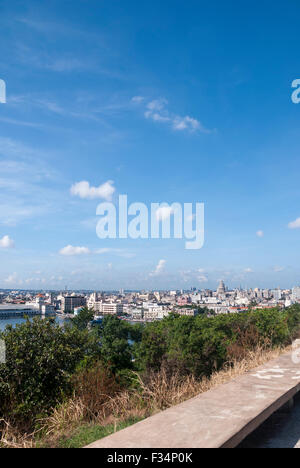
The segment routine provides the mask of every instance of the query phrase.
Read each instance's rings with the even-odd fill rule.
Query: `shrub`
[[[74,390],[74,395],[77,400],[79,399],[82,403],[84,408],[84,416],[85,420],[94,419],[103,416],[103,405],[120,390],[120,386],[115,377],[105,368],[101,362],[97,362],[92,367],[84,370],[81,370],[74,374],[72,378],[72,383]]]
[[[14,328],[8,326],[2,336],[6,345],[6,364],[0,365],[0,415],[5,415],[9,411],[11,417],[20,417],[31,420],[38,414],[47,412],[59,402],[71,391],[70,376],[80,361],[88,353],[96,352],[96,345],[90,341],[88,334],[75,328],[62,329],[51,320],[44,320],[37,318],[32,321],[27,320],[24,324],[18,325]]]

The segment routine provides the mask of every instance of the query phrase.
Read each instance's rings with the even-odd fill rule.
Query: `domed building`
[[[217,290],[217,295],[224,295],[226,292],[225,284],[224,284],[223,280],[221,280]]]

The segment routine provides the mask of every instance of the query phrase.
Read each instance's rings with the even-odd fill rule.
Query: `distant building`
[[[44,315],[54,314],[55,312],[55,306],[50,304],[45,304],[41,305],[41,313]]]
[[[55,297],[54,292],[53,294],[52,292],[48,294],[48,299],[49,303],[53,305],[54,303]]]
[[[95,314],[104,315],[123,315],[124,313],[124,306],[122,303],[116,302],[108,302],[106,303],[102,301],[103,300],[94,302],[90,299],[88,302],[88,308],[94,310]],[[125,310],[126,312],[128,311],[128,307],[126,304]]]
[[[217,290],[217,295],[220,296],[225,295],[226,291],[224,282],[221,280]]]
[[[272,291],[273,298],[278,301],[279,299],[280,301],[282,297],[282,293],[280,289],[276,289]]]
[[[61,311],[64,313],[73,313],[75,308],[87,306],[86,305],[86,300],[83,296],[71,295],[69,296],[63,296],[61,302]]]
[[[300,287],[294,287],[292,290],[292,300],[295,301],[296,301],[300,300]]]
[[[268,299],[270,298],[270,291],[267,289],[264,290],[262,296],[263,294],[263,298]]]
[[[135,308],[131,310],[131,314],[133,319],[136,319],[141,320],[143,317],[143,313],[142,309],[136,308]]]
[[[191,301],[189,297],[187,296],[180,296],[177,300],[177,305],[182,306],[189,304]]]
[[[123,304],[119,303],[102,303],[102,314],[105,315],[122,315],[123,313],[124,308]]]
[[[163,318],[163,307],[156,304],[156,303],[144,302],[143,304],[143,308],[144,312],[143,314],[145,319],[154,319]]]
[[[178,308],[175,310],[176,314],[178,314],[182,316],[193,316],[197,315],[197,309],[189,308]]]

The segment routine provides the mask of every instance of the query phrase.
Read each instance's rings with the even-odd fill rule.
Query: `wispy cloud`
[[[264,232],[261,230],[260,230],[256,232],[256,236],[260,238],[264,237]]]
[[[4,117],[0,117],[0,121],[11,125],[15,125],[33,128],[44,128],[44,126],[43,125],[38,123],[25,121],[23,120],[8,118]]]
[[[71,256],[92,255],[90,254],[97,255],[101,255],[110,254],[125,258],[132,258],[136,255],[124,249],[110,248],[101,248],[93,250],[87,247],[83,246],[76,246],[68,245],[60,250],[58,254],[65,256]]]
[[[94,103],[87,102],[88,99],[85,100],[83,105],[81,97],[77,94],[71,96],[68,101],[60,102],[56,97],[36,94],[32,93],[27,94],[10,95],[7,105],[15,109],[22,110],[26,107],[32,110],[36,109],[46,114],[52,114],[56,116],[65,117],[73,119],[81,119],[88,120],[108,126],[106,122],[97,114],[101,113]],[[26,126],[34,128],[42,128],[46,129],[50,128],[49,126],[34,122],[27,122],[27,121],[8,118],[0,118],[4,122],[17,125]]]
[[[16,19],[18,29],[23,29],[22,40],[14,44],[15,50],[15,59],[24,65],[56,73],[60,73],[85,72],[89,70],[102,75],[122,80],[127,80],[128,76],[120,71],[119,65],[122,58],[114,46],[112,48],[112,41],[110,33],[106,32],[104,33],[100,30],[84,29],[81,24],[76,24],[61,20],[50,21],[34,17],[22,17]],[[49,47],[37,47],[46,40],[52,40],[54,36],[60,39],[61,46],[60,50]],[[80,44],[76,52],[76,58],[74,55],[74,43]],[[30,36],[26,33],[30,31]]]
[[[100,46],[104,49],[110,50],[107,39],[103,35],[99,33],[99,30],[96,32],[84,29],[80,25],[76,25],[69,23],[71,22],[57,20],[53,21],[35,17],[26,16],[16,18],[16,22],[22,24],[31,30],[51,38],[55,35],[57,35],[69,38],[77,39],[82,41],[91,42],[99,47]]]
[[[0,188],[1,192],[0,207],[0,224],[11,225],[15,225],[20,221],[46,213],[49,213],[54,205],[59,199],[60,193],[51,185],[56,182],[58,178],[58,172],[52,169],[43,160],[44,154],[41,149],[37,150],[22,143],[12,139],[0,137]]]
[[[150,276],[157,276],[163,273],[165,267],[166,261],[167,260],[161,259],[158,263],[154,271],[150,273]]]
[[[155,122],[168,124],[173,130],[178,131],[183,131],[207,133],[211,133],[212,131],[208,129],[197,119],[187,115],[185,116],[181,116],[177,114],[171,112],[168,107],[168,102],[165,98],[161,98],[153,100],[149,102],[142,96],[136,96],[131,99],[133,104],[143,105],[144,109],[144,115],[146,119],[152,120]]]
[[[208,279],[206,275],[199,275],[197,278],[197,279],[199,282],[200,283],[204,283],[208,282]]]
[[[27,66],[51,71],[61,73],[68,73],[76,71],[83,71],[89,69],[94,68],[94,66],[91,62],[84,58],[80,59],[69,56],[65,53],[65,56],[60,55],[59,57],[44,51],[38,50],[23,43],[18,43],[16,47],[16,57],[19,62]]]
[[[95,254],[101,255],[108,254],[112,254],[120,257],[127,258],[133,258],[136,256],[135,254],[124,249],[110,248],[101,248],[95,250]]]
[[[4,280],[5,283],[10,285],[15,284],[17,284],[17,282],[22,283],[20,282],[22,281],[18,280],[18,276],[16,272],[12,274],[11,274],[6,278]]]
[[[132,98],[132,102],[135,103],[139,103],[143,102],[145,98],[142,96],[135,96]]]

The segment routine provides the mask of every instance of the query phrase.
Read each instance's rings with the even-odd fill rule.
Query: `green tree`
[[[71,318],[71,322],[74,326],[80,330],[85,330],[90,322],[94,319],[95,314],[93,310],[86,307],[83,307],[78,314],[73,318]]]
[[[88,333],[80,331],[75,327],[60,328],[52,319],[43,320],[37,317],[33,321],[27,320],[24,324],[18,325],[14,328],[9,326],[0,336],[5,341],[6,347],[6,363],[0,365],[0,414],[5,415],[8,411],[10,416],[21,417],[29,420],[41,413],[45,413],[59,402],[71,391],[70,376],[80,361],[87,355],[98,355],[97,342],[90,337]]]
[[[97,327],[100,340],[101,354],[101,359],[114,373],[126,369],[130,369],[133,367],[132,360],[132,351],[133,343],[130,342],[131,336],[131,332],[136,331],[136,334],[138,334],[137,330],[132,328],[128,323],[115,316],[109,316],[104,317],[102,324]]]

